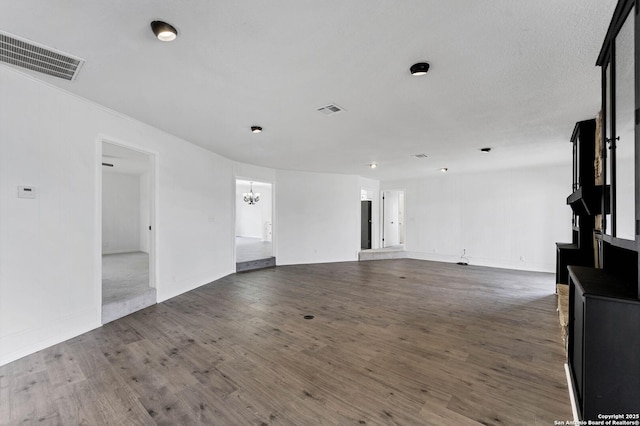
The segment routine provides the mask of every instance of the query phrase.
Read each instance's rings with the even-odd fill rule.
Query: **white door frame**
[[[397,192],[403,195],[403,197],[399,197],[399,203],[402,198],[402,206],[403,216],[407,217],[406,216],[406,210],[405,206],[406,202],[406,193],[405,189],[384,189],[380,191],[380,215],[381,219],[380,224],[380,247],[385,249],[385,223],[386,223],[384,211],[385,207],[385,193],[390,192]],[[400,223],[398,231],[399,235],[399,241],[403,241],[399,244],[403,246],[406,242],[406,235],[400,235],[400,232],[406,233],[406,228],[404,218],[402,218],[403,222],[400,228]]]
[[[150,187],[149,192],[151,232],[149,238],[149,286],[156,288],[156,296],[158,292],[157,286],[158,264],[157,236],[159,231],[157,227],[158,219],[158,152],[129,142],[101,134],[96,139],[95,176],[96,180],[95,197],[95,220],[94,225],[96,237],[96,243],[94,249],[94,263],[96,274],[94,286],[96,290],[94,302],[98,308],[98,323],[102,325],[102,197],[103,185],[102,178],[103,168],[102,164],[103,148],[103,143],[107,143],[145,154],[149,156]]]

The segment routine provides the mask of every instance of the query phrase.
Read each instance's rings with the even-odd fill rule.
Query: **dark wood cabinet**
[[[640,411],[640,304],[635,283],[622,280],[602,270],[585,267],[569,266],[569,303],[570,309],[568,358],[578,410],[582,420],[599,420],[598,414],[636,414]]]
[[[603,238],[610,245],[637,250],[639,200],[636,194],[636,177],[638,173],[638,153],[635,148],[640,140],[637,128],[640,123],[640,86],[636,83],[639,79],[638,64],[639,57],[636,42],[640,37],[640,33],[636,24],[638,8],[635,0],[620,0],[617,5],[599,55],[596,64],[601,67],[602,77],[602,109],[603,123],[601,131],[602,153],[605,182],[609,187],[610,197],[601,199],[604,205]]]
[[[562,273],[565,264],[575,266],[568,266],[569,298],[568,370],[580,420],[601,420],[598,415],[615,414],[640,414],[640,302],[638,295],[640,290],[638,252],[640,224],[640,191],[636,184],[640,175],[640,130],[640,54],[636,41],[640,39],[637,13],[640,6],[640,0],[620,0],[617,5],[596,64],[602,68],[602,122],[598,135],[596,164],[602,164],[603,173],[594,166],[592,170],[582,169],[580,145],[574,148],[574,188],[567,200],[574,213],[574,246],[579,247],[595,239],[582,234],[585,214],[601,214],[602,219],[597,222],[594,229],[597,252],[593,268],[581,263],[579,257],[571,258],[578,250],[558,245],[558,275]],[[591,172],[605,179],[590,192],[583,186],[584,180]]]
[[[571,142],[573,146],[573,173],[572,192],[567,199],[567,204],[571,206],[573,214],[572,223],[572,243],[556,243],[556,283],[568,284],[567,265],[594,266],[594,241],[595,215],[599,214],[602,205],[600,196],[602,191],[601,186],[596,186],[594,169],[595,153],[596,119],[591,119],[576,123],[571,138]]]

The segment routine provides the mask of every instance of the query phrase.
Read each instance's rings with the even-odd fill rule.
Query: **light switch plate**
[[[36,188],[31,186],[18,186],[18,198],[22,198],[35,199],[36,197]]]

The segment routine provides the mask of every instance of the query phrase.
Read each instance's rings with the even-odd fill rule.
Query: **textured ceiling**
[[[3,0],[0,29],[87,60],[76,80],[69,82],[25,71],[49,83],[123,113],[237,161],[276,168],[356,174],[384,180],[435,174],[443,166],[453,173],[570,161],[569,139],[574,122],[595,116],[599,109],[599,70],[595,64],[616,0],[539,0],[535,2],[507,0],[396,0],[251,1],[171,0]],[[155,40],[148,23],[158,18],[177,26],[180,37],[170,44]],[[430,61],[431,69],[425,77],[411,77],[407,68],[418,61]],[[332,102],[347,111],[327,116],[315,110]],[[264,133],[251,134],[250,125],[262,125]],[[493,147],[490,155],[479,153],[481,147]],[[413,159],[412,154],[428,154],[427,159]],[[374,161],[380,165],[373,171],[366,166]]]

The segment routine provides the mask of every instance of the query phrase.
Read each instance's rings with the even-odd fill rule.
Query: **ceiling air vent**
[[[316,109],[318,111],[326,115],[330,115],[344,111],[344,109],[334,104],[329,104],[331,105],[324,106]]]
[[[80,68],[85,61],[84,60],[23,39],[16,36],[0,31],[0,61],[16,66],[46,74],[52,76],[68,80],[74,80]]]

